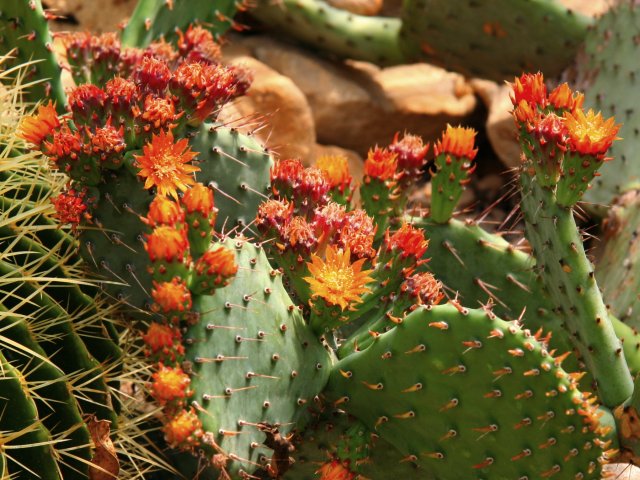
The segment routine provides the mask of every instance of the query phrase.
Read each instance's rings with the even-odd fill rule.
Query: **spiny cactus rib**
[[[32,397],[28,392],[24,378],[17,369],[12,366],[0,351],[0,378],[3,394],[0,398],[0,424],[2,428],[2,436],[0,436],[0,450],[6,462],[5,468],[10,475],[15,475],[22,479],[62,480],[61,472],[53,454],[53,442],[46,428],[37,420],[38,414]]]
[[[418,309],[409,315],[394,329],[382,335],[368,348],[342,359],[334,368],[326,392],[328,399],[359,418],[402,452],[438,478],[546,478],[556,475],[560,478],[599,478],[599,456],[603,453],[595,411],[575,409],[577,404],[585,405],[582,394],[576,390],[574,380],[530,333],[483,310],[468,310],[452,304]]]
[[[128,21],[121,35],[123,45],[131,47],[145,47],[153,41],[164,37],[168,40],[176,34],[176,29],[185,30],[190,24],[199,24],[209,29],[217,36],[224,34],[228,29],[234,27],[239,28],[233,19],[237,11],[245,8],[241,0],[224,0],[213,3],[207,0],[139,0],[131,17]]]
[[[38,410],[37,416],[42,419],[43,425],[55,436],[65,436],[65,449],[70,455],[63,459],[64,464],[60,467],[65,478],[86,478],[88,471],[87,464],[91,457],[89,448],[90,438],[77,403],[68,386],[68,379],[64,373],[52,363],[47,354],[37,342],[30,331],[28,323],[23,319],[14,315],[3,307],[0,307],[0,332],[0,349],[8,361],[23,373],[26,388],[33,388],[35,404]],[[4,411],[4,415],[13,415],[12,410]]]
[[[46,16],[43,10],[40,0],[14,0],[3,3],[0,13],[0,55],[4,56],[8,54],[15,55],[16,65],[29,64],[23,84],[33,82],[28,91],[29,100],[36,102],[45,98],[49,98],[55,101],[60,112],[64,111],[66,100],[61,81],[61,69],[52,50],[53,42],[48,28]]]
[[[326,382],[330,368],[329,354],[306,326],[298,308],[292,303],[282,285],[281,274],[270,266],[263,251],[241,239],[235,240],[229,239],[224,244],[236,251],[239,270],[236,277],[229,286],[220,289],[213,295],[194,297],[194,310],[200,313],[198,323],[189,328],[185,336],[186,359],[192,367],[191,386],[194,392],[193,399],[204,430],[203,447],[212,454],[222,454],[228,463],[225,469],[232,475],[250,474],[258,468],[273,462],[273,452],[263,446],[271,429],[275,428],[284,436],[296,425],[299,429],[304,423],[305,413]]]
[[[407,2],[402,14],[402,20],[378,17],[364,17],[340,10],[318,0],[285,0],[281,2],[261,0],[251,14],[274,28],[288,33],[303,42],[343,57],[374,62],[383,65],[421,61],[434,63],[469,76],[503,80],[519,73],[524,69],[543,70],[549,75],[557,74],[570,63],[591,22],[585,17],[565,9],[555,0],[537,0],[533,2],[524,0],[489,0],[458,2],[435,0]],[[552,29],[559,35],[549,36],[541,33]]]
[[[631,396],[633,385],[622,351],[622,346],[608,319],[608,314],[597,285],[592,267],[585,254],[582,240],[571,210],[556,205],[550,191],[542,188],[530,179],[526,174],[521,174],[523,196],[521,205],[525,216],[527,236],[534,249],[538,267],[559,314],[563,316],[574,341],[598,383],[600,396],[604,404],[612,407],[621,404]]]

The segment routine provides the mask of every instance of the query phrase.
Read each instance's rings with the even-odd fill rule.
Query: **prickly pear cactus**
[[[600,461],[609,445],[600,438],[604,432],[599,428],[597,409],[576,387],[576,376],[568,374],[560,367],[561,359],[551,356],[538,338],[516,324],[503,321],[487,310],[470,310],[457,305],[444,305],[417,309],[391,330],[379,336],[371,346],[344,358],[334,368],[325,393],[328,399],[359,418],[369,427],[437,478],[548,478],[556,475],[560,478],[600,478]]]
[[[185,360],[192,365],[191,388],[203,431],[202,447],[212,456],[218,454],[226,457],[225,471],[235,477],[254,472],[257,466],[270,470],[276,469],[278,458],[274,451],[265,447],[276,433],[286,437],[293,427],[302,429],[308,408],[314,404],[328,377],[331,367],[329,354],[306,325],[299,309],[291,301],[282,284],[281,273],[271,267],[263,250],[242,239],[229,239],[224,244],[235,251],[239,270],[231,284],[212,295],[194,297],[193,310],[200,313],[198,322],[187,330],[184,339],[186,345]]]
[[[168,40],[176,34],[176,29],[184,30],[192,24],[197,24],[204,26],[218,37],[223,34],[230,28],[242,29],[233,19],[237,12],[246,9],[244,2],[237,0],[224,0],[213,5],[206,0],[198,1],[176,0],[139,0],[131,17],[128,21],[121,35],[123,44],[132,47],[145,47],[153,41],[164,37]]]
[[[60,77],[61,69],[53,52],[53,41],[47,25],[47,15],[43,10],[41,0],[14,0],[3,3],[0,13],[0,56],[10,55],[15,58],[14,65],[30,65],[21,71],[24,76],[24,83],[35,82],[26,92],[30,100],[35,101],[46,98],[50,98],[57,103],[60,112],[64,111],[65,97]]]
[[[598,258],[596,273],[597,279],[612,314],[617,316],[625,323],[637,330],[640,326],[637,286],[639,281],[637,264],[638,246],[638,208],[639,204],[638,189],[627,192],[618,198],[610,210],[604,225],[604,244]]]
[[[579,65],[579,75],[585,95],[585,106],[599,110],[608,115],[614,115],[623,124],[619,134],[625,141],[613,143],[609,154],[616,162],[605,163],[600,170],[601,175],[593,181],[592,186],[584,196],[590,208],[604,216],[607,205],[611,204],[615,198],[629,188],[636,186],[640,180],[640,172],[636,158],[636,147],[639,133],[640,117],[637,109],[630,107],[630,100],[635,90],[635,78],[638,67],[638,46],[635,40],[640,32],[640,8],[637,3],[630,0],[623,0],[598,19],[586,37],[584,61]]]
[[[556,0],[538,0],[533,2],[522,0],[451,2],[438,0],[405,3],[401,19],[359,16],[316,0],[273,2],[262,0],[251,14],[279,31],[284,31],[306,43],[343,57],[364,60],[384,65],[422,61],[433,63],[469,76],[505,80],[525,70],[541,70],[550,75],[557,75],[571,62],[586,33],[591,20],[565,8]],[[553,30],[554,36],[542,33]]]

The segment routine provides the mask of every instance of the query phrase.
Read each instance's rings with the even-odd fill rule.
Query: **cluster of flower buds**
[[[397,133],[391,144],[386,148],[376,147],[370,150],[364,164],[364,176],[360,191],[361,200],[364,208],[374,219],[378,227],[378,234],[376,239],[380,239],[387,226],[389,219],[401,215],[405,208],[411,189],[419,179],[428,161],[427,156],[429,149],[429,144],[424,144],[419,136],[404,134],[401,139]]]
[[[74,224],[91,215],[91,206],[79,193],[86,187],[98,186],[109,171],[119,169],[124,165],[139,169],[139,174],[145,181],[145,188],[155,187],[161,195],[169,194],[176,197],[176,190],[184,191],[193,182],[192,175],[198,168],[189,163],[196,155],[188,149],[186,133],[217,113],[224,103],[246,92],[249,82],[247,72],[219,64],[219,49],[210,32],[198,27],[179,32],[176,48],[165,42],[155,42],[145,49],[122,49],[115,34],[96,36],[86,33],[70,34],[64,39],[78,86],[69,92],[69,113],[58,118],[54,104],[42,105],[35,114],[26,118],[20,126],[20,135],[48,157],[53,167],[68,174],[71,180],[69,191],[57,204],[60,219]]]
[[[304,278],[309,274],[309,263],[314,255],[317,263],[336,249],[340,249],[339,258],[344,259],[344,252],[348,252],[345,264],[341,263],[343,268],[360,268],[365,260],[369,261],[376,255],[373,246],[375,230],[372,218],[360,209],[350,210],[345,206],[330,199],[331,181],[325,170],[314,167],[305,168],[299,160],[283,160],[275,163],[271,173],[272,187],[275,198],[263,202],[259,207],[256,225],[262,236],[278,256],[277,261],[287,271],[291,284],[300,300],[308,301],[314,293]],[[347,303],[337,302],[334,304],[346,309]],[[364,288],[363,284],[357,283],[356,290]],[[347,170],[343,178],[352,178]]]
[[[226,286],[235,275],[238,269],[233,251],[221,245],[212,246],[214,222],[217,211],[214,204],[213,192],[202,184],[196,183],[185,191],[184,195],[176,200],[158,194],[151,203],[144,222],[151,230],[146,236],[145,248],[150,260],[150,270],[153,280],[151,295],[153,302],[151,309],[155,316],[142,337],[149,357],[156,362],[150,388],[151,395],[163,408],[165,437],[171,446],[182,449],[189,449],[196,446],[202,433],[201,425],[194,410],[187,407],[187,401],[192,394],[189,390],[190,376],[180,367],[184,352],[182,329],[190,323],[197,320],[197,314],[192,311],[193,295],[212,294],[215,289]]]
[[[594,177],[598,175],[597,171],[604,161],[611,160],[606,155],[612,143],[616,140],[620,125],[616,125],[613,117],[605,120],[600,113],[595,113],[591,110],[585,112],[582,107],[584,99],[583,95],[572,91],[567,84],[562,84],[548,94],[542,73],[524,74],[513,82],[511,99],[514,106],[513,115],[517,124],[524,153],[524,167],[542,187],[554,190],[558,204],[567,207],[574,205],[580,199]]]
[[[305,168],[299,160],[283,160],[276,163],[271,172],[273,198],[261,203],[255,224],[266,244],[272,249],[276,262],[286,273],[289,284],[300,301],[309,304],[311,315],[310,324],[319,333],[336,328],[388,300],[399,288],[403,280],[414,274],[426,261],[424,257],[428,244],[423,231],[405,223],[396,232],[387,228],[380,234],[379,217],[385,226],[392,209],[379,210],[380,196],[370,197],[374,204],[374,211],[350,207],[354,184],[346,159],[341,157],[321,157],[315,167]],[[423,168],[428,147],[417,137],[407,135],[400,141],[396,138],[389,149],[374,148],[365,164],[365,176],[361,188],[374,188],[387,192],[399,192],[398,184],[409,185],[408,177],[416,174]],[[382,246],[376,247],[376,237],[381,239]],[[395,193],[384,198],[395,198]],[[429,299],[441,298],[434,294]]]

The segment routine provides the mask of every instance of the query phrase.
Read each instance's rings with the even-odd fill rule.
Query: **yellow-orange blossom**
[[[361,302],[361,295],[370,291],[366,285],[374,280],[369,275],[373,270],[361,270],[366,258],[357,260],[352,264],[350,260],[350,250],[340,250],[336,247],[330,245],[326,251],[326,261],[316,255],[312,255],[312,261],[307,264],[311,276],[304,279],[310,284],[312,298],[322,297],[329,305],[338,305],[343,310],[352,304]]]
[[[201,169],[188,163],[198,154],[189,150],[188,139],[181,139],[174,143],[174,138],[172,132],[161,131],[159,135],[153,135],[151,142],[144,146],[142,155],[136,155],[135,159],[140,170],[137,175],[145,178],[145,190],[155,186],[159,195],[169,195],[178,200],[177,190],[185,191],[189,185],[196,184],[191,174]]]

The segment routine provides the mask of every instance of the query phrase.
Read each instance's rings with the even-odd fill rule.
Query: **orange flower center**
[[[152,375],[153,381],[151,388],[151,393],[155,400],[162,404],[186,397],[188,394],[188,387],[190,383],[190,377],[179,367],[169,367],[159,364],[159,370]]]
[[[368,275],[373,270],[361,270],[365,259],[360,259],[351,265],[350,259],[351,255],[349,250],[338,250],[333,246],[329,246],[326,251],[326,262],[316,255],[312,255],[312,262],[306,264],[311,276],[304,279],[309,282],[312,298],[321,297],[330,305],[338,305],[343,310],[352,304],[361,302],[361,295],[371,290],[366,285],[374,280]]]
[[[202,429],[202,425],[195,412],[192,410],[182,410],[173,417],[170,421],[165,424],[163,429],[166,440],[171,447],[178,448],[187,449],[198,444],[198,438],[203,435]]]
[[[175,312],[181,312],[191,308],[192,304],[191,294],[184,281],[175,277],[171,282],[162,282],[158,283],[154,282],[154,287],[152,291],[152,298],[164,313]]]
[[[156,187],[159,195],[169,195],[177,199],[177,190],[183,191],[195,183],[191,174],[201,169],[188,163],[198,154],[189,150],[188,139],[182,139],[174,143],[173,133],[161,131],[159,135],[153,135],[151,142],[143,148],[143,155],[136,155],[135,159],[140,170],[137,175],[145,178],[145,189]]]

